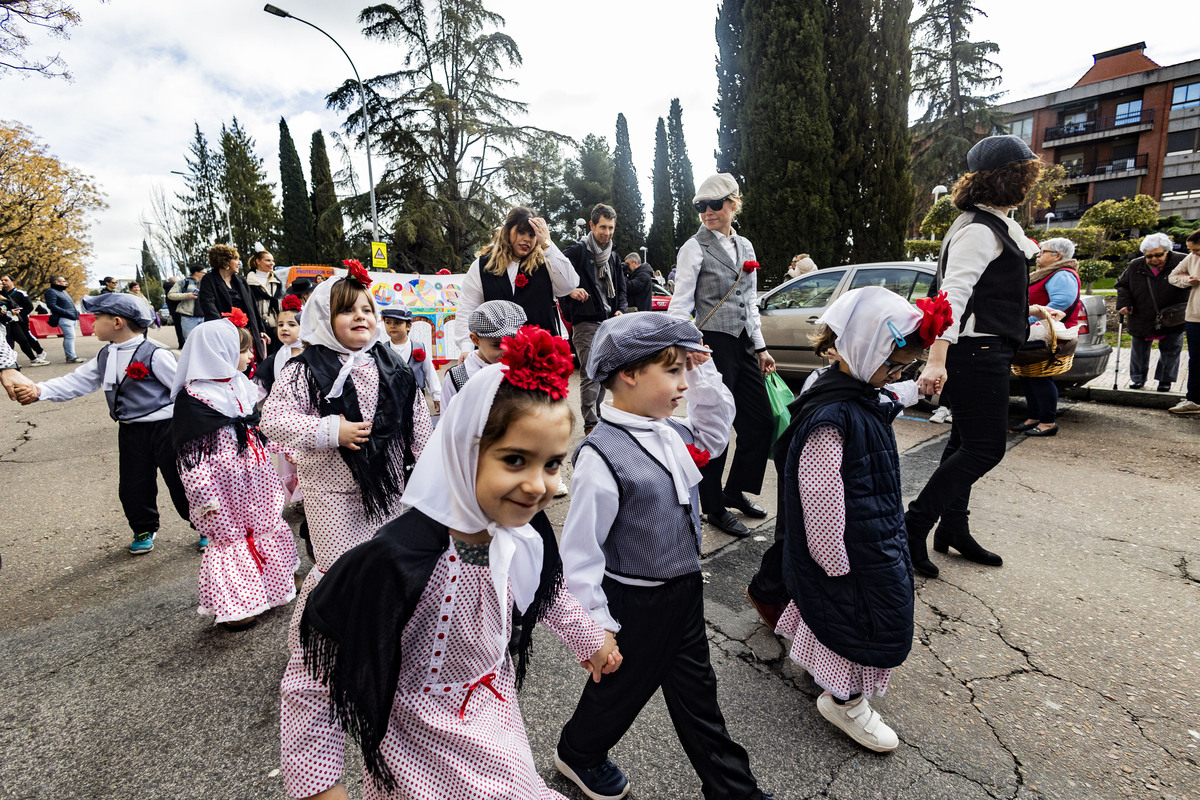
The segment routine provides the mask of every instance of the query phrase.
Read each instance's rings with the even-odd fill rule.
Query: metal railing
[[[1067,179],[1075,179],[1085,177],[1100,176],[1127,171],[1148,168],[1148,154],[1142,153],[1131,157],[1085,162],[1074,162],[1062,165],[1065,170]]]
[[[1134,112],[1056,126],[1049,127],[1044,130],[1043,142],[1073,136],[1116,130],[1130,125],[1147,124],[1152,124],[1154,117],[1154,108],[1144,109],[1140,112]]]

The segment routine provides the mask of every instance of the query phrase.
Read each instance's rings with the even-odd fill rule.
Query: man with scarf
[[[562,254],[571,262],[579,276],[579,288],[585,291],[582,300],[575,299],[574,294],[559,301],[565,316],[572,326],[571,339],[579,363],[587,364],[594,335],[601,322],[624,313],[627,309],[626,277],[620,257],[613,251],[613,238],[616,222],[616,212],[610,205],[598,204],[592,210],[589,222],[589,233],[580,241],[565,249]],[[604,388],[581,371],[580,378],[581,408],[586,435],[597,425],[600,405],[604,398]]]

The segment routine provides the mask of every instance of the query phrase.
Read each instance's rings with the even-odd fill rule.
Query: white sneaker
[[[818,711],[828,720],[841,729],[861,745],[876,752],[884,753],[893,751],[900,743],[894,731],[882,721],[881,716],[869,707],[868,701],[864,697],[856,703],[841,705],[837,704],[827,690],[817,700]]]
[[[43,354],[38,356],[35,360],[31,361],[31,366],[45,366],[50,364],[50,361]]]
[[[1176,414],[1200,414],[1200,404],[1187,399],[1184,399],[1175,406],[1169,409],[1170,412]]]
[[[565,480],[560,475],[559,485],[555,492],[554,497],[559,498],[567,496],[569,493],[569,488]]]
[[[939,423],[951,423],[953,419],[951,411],[948,406],[939,406],[933,413],[930,418],[930,422]]]

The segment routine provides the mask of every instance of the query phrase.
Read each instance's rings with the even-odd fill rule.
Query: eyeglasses
[[[1058,254],[1057,251],[1045,250],[1041,250],[1040,249],[1039,254]]]
[[[1158,259],[1166,257],[1166,252],[1161,252],[1159,253],[1146,253],[1145,257],[1149,259]]]
[[[917,361],[903,362],[894,362],[886,359],[885,364],[887,368],[886,377],[895,377],[900,375],[907,368]]]
[[[694,202],[694,208],[698,213],[703,214],[705,210],[718,211],[722,209],[727,198],[722,198],[714,200]]]

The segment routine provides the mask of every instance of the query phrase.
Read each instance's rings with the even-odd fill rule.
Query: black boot
[[[931,578],[938,578],[939,568],[929,558],[926,540],[928,536],[928,531],[918,534],[912,527],[906,514],[905,518],[910,556],[914,569],[921,574]]]
[[[934,535],[934,550],[940,553],[947,553],[950,547],[954,547],[964,559],[977,563],[989,566],[1002,566],[1002,557],[985,549],[975,541],[968,531],[960,531],[952,533],[939,526]]]

